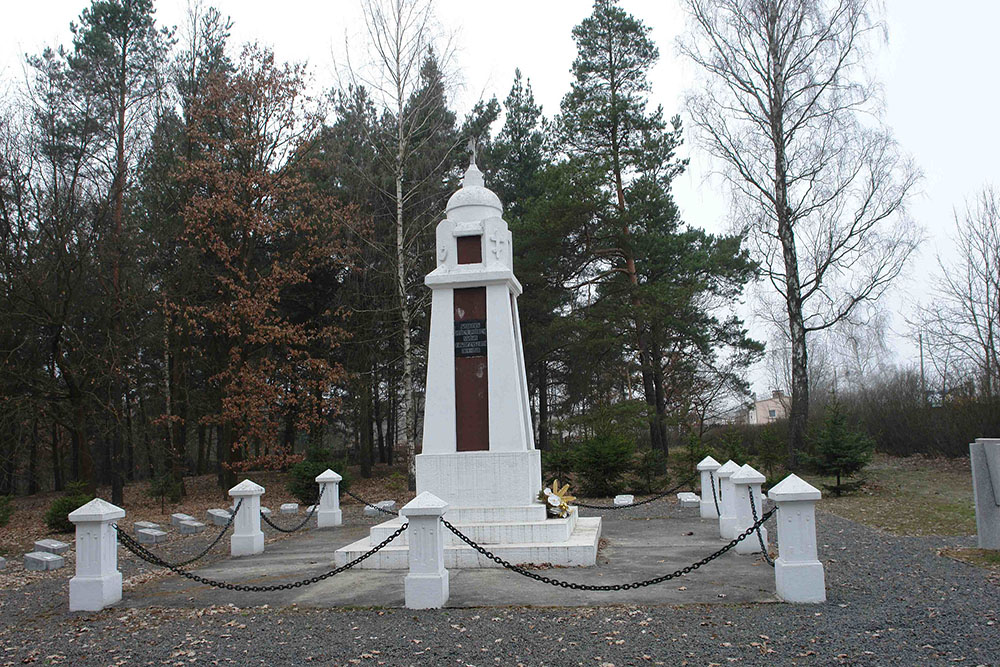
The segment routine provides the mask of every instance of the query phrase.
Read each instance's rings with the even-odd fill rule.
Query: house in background
[[[757,400],[749,407],[747,415],[747,424],[767,424],[787,417],[789,409],[789,397],[785,395],[783,391],[779,389],[772,391],[771,397]]]

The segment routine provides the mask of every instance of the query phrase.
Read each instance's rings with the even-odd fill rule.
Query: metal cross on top
[[[474,137],[470,137],[467,145],[470,155],[470,165],[476,165],[477,147],[477,137],[472,136]]]

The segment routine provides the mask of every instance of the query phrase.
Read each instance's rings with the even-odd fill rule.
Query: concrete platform
[[[450,569],[450,607],[507,606],[582,606],[616,604],[683,604],[775,602],[774,571],[757,557],[736,555],[732,551],[688,575],[663,583],[629,591],[613,592],[574,591],[544,584],[503,569]],[[691,511],[668,507],[661,518],[629,519],[604,515],[602,547],[594,567],[547,568],[538,572],[553,578],[586,584],[614,584],[650,579],[689,565],[724,546],[715,520],[702,520],[691,516]],[[321,582],[293,590],[270,593],[248,593],[220,590],[174,576],[144,584],[126,594],[123,605],[196,608],[216,604],[328,607],[403,607],[405,570],[352,569]],[[257,556],[225,560],[195,571],[202,576],[226,582],[265,585],[296,581],[332,570],[334,550],[367,536],[371,525],[355,525],[303,532],[292,538],[267,545],[265,553]]]

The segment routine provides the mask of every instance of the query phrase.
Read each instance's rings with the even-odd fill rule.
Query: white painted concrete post
[[[1000,438],[977,438],[975,442],[970,444],[970,459],[972,472],[977,530],[978,548],[1000,550]]]
[[[444,564],[444,527],[440,520],[449,504],[428,492],[422,492],[399,511],[408,520],[409,572],[405,579],[405,607],[413,609],[443,608],[449,597],[449,573]]]
[[[777,519],[779,556],[775,561],[776,594],[786,602],[817,603],[826,602],[824,567],[818,559],[815,517],[815,504],[821,497],[820,491],[795,475],[791,474],[770,490],[767,496],[778,505]]]
[[[100,499],[95,499],[68,514],[68,519],[76,526],[76,575],[70,579],[69,611],[97,611],[122,600],[122,576],[117,567],[117,533],[111,523],[126,516],[125,510]]]
[[[747,464],[731,475],[730,480],[734,488],[734,501],[736,505],[736,532],[734,536],[739,535],[755,523],[749,499],[749,493],[753,493],[753,501],[759,517],[763,515],[761,487],[766,477]],[[761,553],[760,541],[754,533],[735,545],[735,551],[739,554],[752,554]],[[765,545],[768,543],[767,529],[761,526],[760,533]]]
[[[234,498],[234,503],[242,501],[234,521],[234,532],[231,538],[231,556],[242,556],[260,554],[264,549],[264,535],[260,527],[260,498],[266,492],[263,487],[247,479],[229,490],[229,495]]]
[[[735,492],[730,477],[741,467],[730,459],[716,471],[716,479],[720,496],[720,510],[719,525],[720,535],[723,539],[730,540],[736,536],[736,509],[733,501]]]
[[[319,506],[316,511],[317,515],[317,527],[321,528],[338,526],[342,524],[342,513],[339,502],[339,484],[342,480],[342,476],[331,470],[327,469],[315,478],[320,490]]]
[[[706,456],[697,466],[701,479],[701,489],[700,518],[718,518],[719,514],[716,508],[716,502],[718,499],[718,482],[713,483],[715,472],[722,466],[715,459],[710,456]],[[713,500],[713,493],[716,495]]]

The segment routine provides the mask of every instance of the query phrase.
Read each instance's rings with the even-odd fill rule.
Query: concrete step
[[[566,541],[558,543],[519,543],[482,545],[494,554],[514,564],[542,564],[547,563],[560,566],[591,566],[595,564],[598,543],[601,530],[601,517],[584,517],[576,520],[574,530]],[[402,536],[355,567],[366,569],[408,569],[408,545],[398,543]],[[449,568],[493,568],[501,566],[483,556],[465,543],[445,545],[445,565]],[[335,562],[339,567],[364,554],[374,545],[369,536],[337,550],[335,554]],[[446,528],[445,535],[452,535]],[[463,529],[456,524],[456,528]]]
[[[484,545],[494,545],[518,543],[554,543],[565,542],[572,534],[577,521],[578,513],[576,508],[572,508],[569,516],[563,519],[551,518],[538,521],[490,522],[470,522],[456,521],[449,514],[445,517],[459,530],[477,543]],[[377,544],[386,538],[400,526],[405,519],[398,517],[372,527],[370,534],[373,544]],[[461,541],[451,531],[445,530],[445,544],[456,544]],[[406,531],[394,540],[404,544],[408,543]]]

